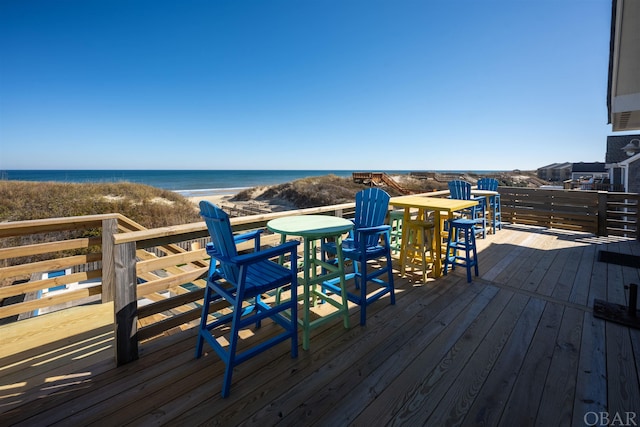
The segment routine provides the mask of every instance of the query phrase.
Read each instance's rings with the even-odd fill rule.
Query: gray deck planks
[[[565,307],[561,323],[541,399],[536,421],[536,425],[570,425],[572,421],[576,379],[579,360],[582,328],[583,322],[583,311],[570,307]]]
[[[460,372],[454,382],[444,394],[443,398],[438,405],[421,424],[426,425],[460,425],[482,389],[511,334],[530,297],[520,294],[511,295],[509,302],[501,312],[499,308],[502,304],[497,296],[485,310],[499,314],[495,322],[483,320],[486,325],[486,334],[478,337],[477,347],[471,348],[472,352],[464,365],[459,368]],[[459,344],[465,348],[470,345],[471,337],[465,333],[465,341]],[[509,291],[501,290],[500,294],[511,294]],[[500,376],[505,373],[501,371]]]
[[[591,280],[593,267],[597,254],[596,245],[586,245],[583,250],[578,264],[578,268],[573,280],[571,291],[568,297],[569,302],[583,305],[587,305],[589,293],[589,284]]]
[[[405,363],[402,372],[378,395],[375,404],[362,409],[362,413],[353,421],[357,425],[372,425],[376,423],[386,423],[393,420],[395,414],[399,414],[397,418],[403,418],[403,410],[410,412],[414,406],[419,406],[431,396],[430,390],[436,385],[440,376],[432,378],[429,374],[445,356],[472,323],[477,315],[482,312],[491,299],[496,295],[498,289],[492,288],[484,290],[470,301],[461,299],[455,305],[451,305],[431,322],[429,338],[431,339],[428,345],[422,348],[418,348],[419,353],[413,356]],[[467,297],[471,294],[466,292]]]
[[[607,388],[605,342],[605,321],[594,317],[591,312],[585,312],[583,316],[582,342],[578,367],[575,398],[573,406],[574,416],[572,422],[573,426],[584,426],[584,414],[591,412],[601,413],[607,410]]]
[[[545,306],[545,301],[530,297],[526,306],[519,317],[509,338],[486,381],[464,419],[464,425],[468,426],[487,425],[497,425],[502,415],[505,403],[508,399],[532,341],[536,328]]]
[[[395,336],[378,344],[382,351],[372,352],[364,356],[360,361],[356,363],[350,374],[337,378],[331,388],[325,392],[335,393],[337,388],[345,398],[333,403],[328,407],[319,404],[318,410],[322,415],[312,422],[321,425],[344,425],[354,420],[362,410],[370,405],[384,392],[394,387],[393,382],[402,374],[410,358],[430,343],[433,339],[457,313],[451,309],[448,298],[440,297],[431,304],[424,306],[414,320],[419,323],[412,329],[406,328],[416,333],[409,333],[399,330],[395,332]],[[460,281],[455,286],[459,295],[458,300],[462,305],[466,301],[470,302],[476,293],[467,291],[467,284]],[[293,413],[290,417],[295,421],[297,414]],[[384,364],[380,364],[381,357],[385,357]],[[314,395],[311,404],[316,400]],[[381,409],[377,404],[376,408]]]
[[[534,425],[537,416],[544,387],[544,382],[540,379],[546,379],[556,341],[563,310],[562,305],[551,303],[546,303],[545,308],[537,325],[536,331],[515,383],[512,392],[507,401],[499,425],[507,427],[518,425]]]
[[[606,330],[607,380],[607,388],[608,392],[607,407],[608,411],[612,414],[618,413],[622,414],[628,411],[634,411],[637,413],[640,406],[640,385],[638,381],[638,373],[635,367],[633,349],[630,332],[629,328],[612,322],[606,322]]]

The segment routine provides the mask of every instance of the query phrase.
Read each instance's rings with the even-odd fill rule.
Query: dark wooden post
[[[110,219],[106,219],[102,221],[102,303],[114,301],[115,293],[115,274],[114,251],[113,235],[117,233],[118,228],[117,219],[114,218]]]
[[[598,191],[597,195],[598,199],[597,202],[598,208],[597,229],[597,236],[608,236],[607,227],[607,212],[608,192],[604,191]]]
[[[114,245],[115,285],[114,312],[116,362],[118,366],[128,363],[138,358],[137,319],[137,300],[136,253],[136,242],[130,242]]]

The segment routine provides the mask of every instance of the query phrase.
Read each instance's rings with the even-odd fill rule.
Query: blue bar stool
[[[487,228],[487,213],[486,198],[481,196],[479,197],[471,197],[471,184],[465,181],[459,180],[448,181],[448,186],[450,193],[450,198],[461,200],[474,200],[478,201],[478,205],[472,207],[460,212],[468,218],[474,220],[475,224],[474,233],[482,234],[482,238],[486,238]]]
[[[448,236],[444,267],[444,275],[447,275],[449,264],[452,270],[458,265],[466,267],[467,275],[467,280],[470,284],[472,280],[471,275],[471,267],[474,267],[475,275],[479,276],[475,238],[474,226],[476,222],[469,219],[461,218],[449,221],[449,232]],[[464,255],[458,253],[458,251],[464,251]]]
[[[490,206],[492,213],[492,222],[493,234],[495,234],[497,229],[502,229],[501,206],[500,198],[500,194],[490,196],[489,201]],[[498,191],[499,183],[498,179],[492,178],[480,178],[477,182],[477,188],[480,190]]]

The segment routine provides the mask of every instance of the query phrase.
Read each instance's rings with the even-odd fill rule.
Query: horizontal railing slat
[[[2,307],[0,307],[0,318],[8,317],[60,304],[66,303],[85,298],[101,294],[101,285],[94,286],[73,290],[55,295],[45,296],[41,298],[27,301]]]
[[[34,273],[46,272],[60,270],[77,265],[102,260],[102,254],[97,253],[95,254],[79,255],[62,258],[58,258],[45,261],[40,261],[31,263],[0,268],[0,279],[8,278],[21,275],[26,275]]]
[[[102,276],[102,270],[98,269],[85,272],[74,273],[42,280],[32,280],[24,283],[16,284],[12,286],[0,288],[0,299],[6,298],[24,293],[24,294],[63,285],[89,280],[101,278]]]

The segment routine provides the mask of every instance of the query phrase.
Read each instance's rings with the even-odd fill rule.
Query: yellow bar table
[[[445,212],[448,218],[452,217],[453,212],[464,209],[469,208],[478,204],[476,200],[462,200],[415,195],[392,197],[389,202],[390,205],[404,208],[404,220],[405,225],[410,219],[410,210],[413,208],[434,211],[434,221],[435,225],[434,229],[436,253],[433,273],[434,277],[440,277],[442,273],[442,228],[441,213]],[[404,244],[401,249],[400,257],[401,261],[401,270],[404,274],[405,268],[405,263]],[[406,227],[403,227],[402,241],[404,242],[406,238],[405,233]]]

